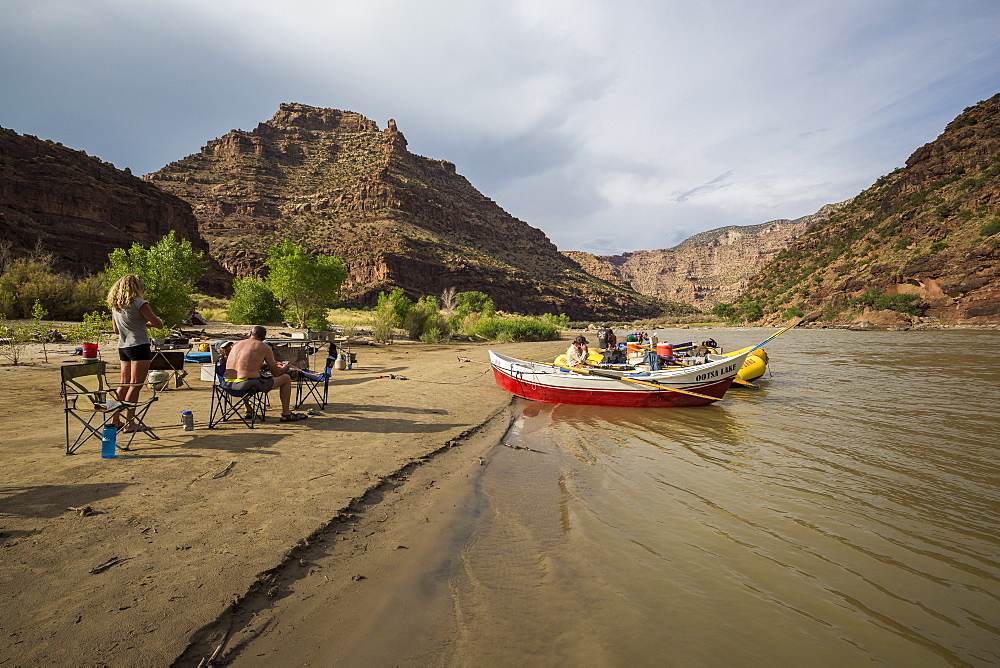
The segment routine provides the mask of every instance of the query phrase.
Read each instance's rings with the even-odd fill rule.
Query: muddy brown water
[[[997,665],[1000,661],[1000,368],[1000,334],[993,332],[851,332],[832,330],[794,330],[767,345],[772,368],[758,390],[733,390],[721,404],[695,409],[612,409],[520,402],[520,414],[505,439],[482,469],[443,549],[449,556],[418,575],[405,613],[384,615],[364,654],[340,655],[331,638],[328,661],[345,665],[830,665]],[[720,329],[689,333],[735,349],[763,338],[762,330]],[[414,624],[421,596],[439,611]]]

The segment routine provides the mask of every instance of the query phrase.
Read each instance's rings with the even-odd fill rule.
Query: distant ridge
[[[635,290],[643,294],[688,304],[700,310],[710,310],[716,303],[732,300],[747,287],[751,278],[760,267],[789,245],[810,226],[824,220],[846,203],[825,205],[815,214],[792,220],[776,220],[748,226],[725,226],[693,235],[672,248],[601,256],[575,251],[563,252],[588,272],[621,287]]]

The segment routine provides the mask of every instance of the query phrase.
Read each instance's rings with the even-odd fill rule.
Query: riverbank
[[[310,565],[308,551],[350,519],[357,509],[395,491],[413,468],[447,453],[451,469],[479,465],[479,458],[500,439],[509,421],[510,396],[495,386],[487,364],[458,361],[459,356],[486,362],[486,344],[439,346],[403,343],[387,347],[358,347],[355,370],[334,373],[328,407],[302,423],[279,424],[272,418],[254,431],[234,424],[207,431],[211,385],[189,374],[190,388],[164,390],[147,419],[161,438],[157,442],[140,435],[129,451],[112,460],[100,459],[98,442],[92,440],[73,456],[64,455],[65,428],[58,367],[74,360],[64,344],[44,364],[32,350],[30,364],[6,368],[0,417],[9,427],[0,448],[6,479],[0,491],[0,549],[5,566],[0,577],[0,592],[8,602],[0,616],[4,639],[0,657],[6,665],[164,665],[183,655],[195,665],[204,649],[218,647],[220,619],[228,632],[232,612],[252,609],[261,598],[274,599]],[[324,573],[331,586],[349,589],[359,582],[349,562],[340,573]],[[565,345],[552,342],[493,347],[523,356]],[[423,495],[411,494],[391,512],[411,521]],[[394,555],[432,554],[435,546],[411,539],[412,549],[393,551]],[[178,416],[183,409],[195,411],[196,430],[184,433]],[[396,559],[392,569],[406,571],[406,559]],[[407,379],[375,378],[391,374]]]

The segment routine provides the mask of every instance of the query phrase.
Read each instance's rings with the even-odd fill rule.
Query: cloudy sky
[[[899,165],[919,146],[934,139],[961,110],[1000,92],[1000,0],[410,0],[0,0],[0,126],[64,143],[142,175],[196,151],[210,139],[269,120],[282,101],[357,111],[384,126],[393,117],[415,153],[456,163],[458,171],[510,213],[544,231],[560,249],[605,253],[669,247],[702,230],[811,214],[824,204],[850,198]]]

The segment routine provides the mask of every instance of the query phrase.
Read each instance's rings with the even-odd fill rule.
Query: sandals
[[[293,412],[287,415],[282,415],[278,421],[284,423],[287,422],[293,422],[303,420],[308,418],[307,414]]]

